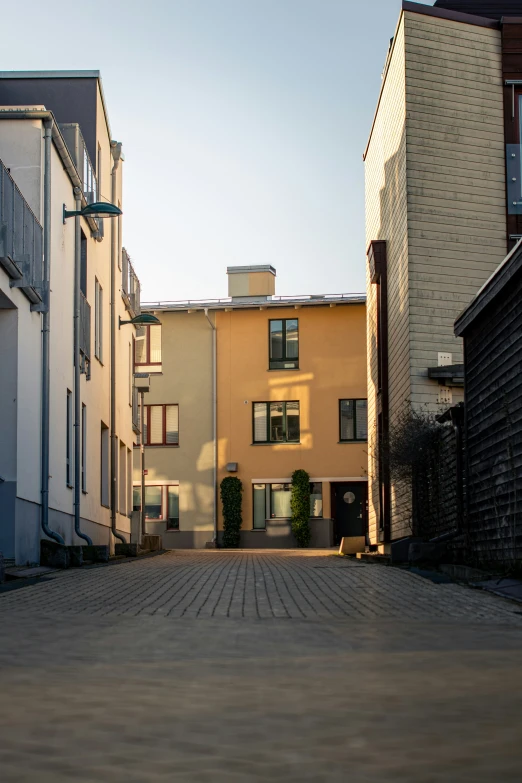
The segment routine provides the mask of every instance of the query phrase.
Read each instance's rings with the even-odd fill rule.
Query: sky
[[[27,0],[2,7],[2,70],[100,70],[113,137],[124,144],[123,240],[142,282],[142,302],[225,297],[227,293],[226,266],[269,263],[277,269],[276,293],[282,295],[365,291],[364,174],[362,157],[377,102],[385,56],[400,13],[401,0],[190,0],[114,0],[105,5]]]

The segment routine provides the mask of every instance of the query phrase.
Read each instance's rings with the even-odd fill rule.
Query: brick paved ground
[[[68,781],[174,781],[182,783],[244,781],[407,781],[413,783],[519,781],[522,758],[522,719],[520,715],[522,607],[458,585],[439,585],[396,569],[356,563],[317,552],[170,552],[159,557],[60,574],[43,583],[0,595],[0,782],[5,783],[64,783]]]

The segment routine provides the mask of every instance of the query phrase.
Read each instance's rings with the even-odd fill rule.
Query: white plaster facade
[[[103,240],[99,241],[86,218],[80,218],[87,256],[86,298],[91,308],[90,330],[91,338],[89,373],[80,374],[81,403],[87,413],[81,439],[84,458],[81,499],[81,529],[97,544],[114,545],[107,491],[110,483],[110,452],[102,467],[102,427],[111,427],[110,295],[111,283],[111,222],[116,235],[116,351],[115,381],[117,454],[114,491],[117,499],[116,529],[129,541],[132,506],[132,450],[135,437],[132,418],[132,340],[135,329],[131,324],[118,329],[118,318],[130,319],[122,293],[121,217],[105,220]],[[41,531],[41,430],[42,314],[31,311],[30,303],[20,289],[10,287],[9,277],[0,265],[0,478],[0,552],[18,564],[39,562]],[[72,179],[65,169],[57,144],[53,141],[51,155],[50,384],[49,526],[69,545],[84,543],[74,534],[74,467],[72,460],[67,481],[67,393],[74,393],[73,338],[73,298],[75,238],[75,218],[63,221],[63,205],[75,209]],[[43,225],[44,119],[9,119],[3,116],[0,104],[0,157],[39,221]],[[99,78],[90,74],[96,84],[95,114],[97,158],[93,163],[99,184],[99,200],[111,201],[112,168],[111,137]],[[102,286],[100,357],[95,356],[95,287]],[[116,171],[116,204],[122,206],[123,157]],[[59,72],[43,78],[63,78]],[[14,492],[14,505],[7,502]],[[52,111],[54,106],[40,105]]]

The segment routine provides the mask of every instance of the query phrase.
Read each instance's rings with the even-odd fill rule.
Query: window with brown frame
[[[149,366],[153,365],[160,366],[162,362],[161,343],[161,325],[143,325],[137,327],[135,342],[135,353],[134,358],[136,366]]]
[[[179,406],[176,404],[159,404],[157,405],[144,405],[144,417],[143,428],[140,427],[143,433],[143,444],[146,446],[179,446]]]

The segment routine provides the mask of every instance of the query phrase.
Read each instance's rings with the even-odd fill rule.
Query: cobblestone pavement
[[[174,781],[184,783],[243,781],[406,781],[410,783],[520,781],[522,756],[521,682],[522,606],[456,584],[437,584],[400,570],[333,557],[330,552],[175,552],[136,561],[60,573],[44,582],[0,594],[0,783],[64,783],[68,781]]]

